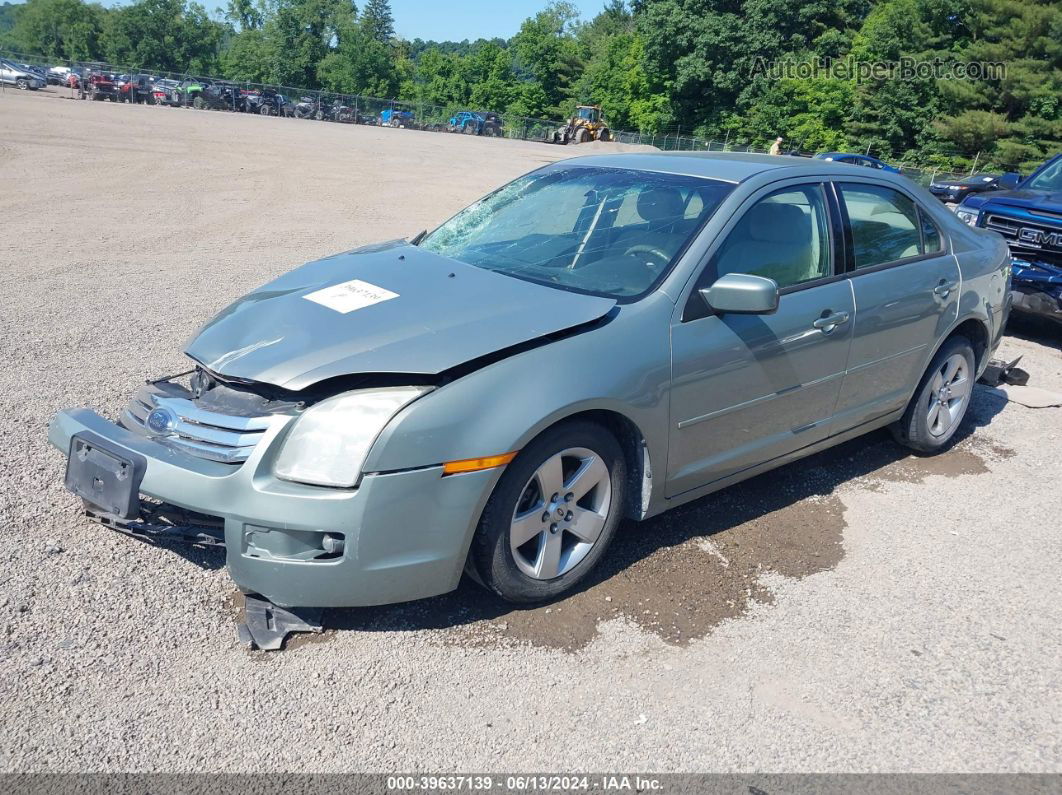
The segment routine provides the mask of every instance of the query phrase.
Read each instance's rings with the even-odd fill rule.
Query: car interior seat
[[[772,278],[781,286],[795,284],[817,276],[818,252],[812,242],[812,226],[809,211],[799,205],[779,202],[764,201],[752,208],[739,222],[729,236],[716,261],[716,275],[720,276],[730,273],[744,273]]]

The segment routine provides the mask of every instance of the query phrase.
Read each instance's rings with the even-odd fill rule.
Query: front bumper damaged
[[[1012,289],[1013,307],[1015,311],[1056,321],[1062,323],[1062,265],[1040,259],[1032,259],[1016,256],[1012,258]]]
[[[441,465],[395,472],[365,474],[356,488],[344,489],[312,486],[276,479],[271,469],[289,420],[277,416],[246,461],[235,466],[195,457],[117,425],[84,408],[57,413],[49,428],[49,440],[66,455],[75,436],[96,438],[106,450],[131,459],[142,457],[146,463],[138,489],[139,502],[132,514],[87,504],[87,515],[111,529],[151,542],[180,541],[225,549],[228,573],[243,592],[258,594],[278,606],[290,608],[364,606],[387,604],[434,596],[454,589],[460,580],[472,535],[497,473],[487,471],[444,476]]]

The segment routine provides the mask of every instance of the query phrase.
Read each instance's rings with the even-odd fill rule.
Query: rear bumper
[[[386,474],[366,474],[356,489],[321,488],[278,480],[271,474],[276,443],[287,421],[279,417],[244,464],[237,467],[199,459],[170,449],[119,427],[87,409],[73,409],[58,413],[49,426],[49,441],[66,455],[73,435],[85,432],[96,434],[118,449],[138,454],[148,459],[139,493],[160,501],[218,518],[223,522],[228,570],[235,583],[285,607],[365,606],[405,601],[442,594],[458,586],[471,538],[497,472],[487,471],[443,477],[441,466]],[[336,558],[315,557],[314,548],[325,534],[343,537],[343,553]]]

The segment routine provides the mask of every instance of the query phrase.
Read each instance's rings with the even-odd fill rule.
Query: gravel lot
[[[1062,408],[1027,408],[1028,393],[979,389],[961,443],[938,459],[912,458],[878,433],[646,523],[623,528],[604,572],[583,593],[551,607],[514,611],[467,583],[447,597],[402,606],[329,612],[325,635],[299,640],[283,653],[248,652],[235,641],[237,599],[218,553],[143,545],[88,523],[61,485],[63,458],[46,444],[46,423],[58,408],[88,404],[113,416],[143,378],[184,370],[181,345],[198,325],[239,294],[306,260],[432,226],[490,188],[537,165],[577,152],[545,145],[186,110],[68,101],[58,90],[29,95],[8,91],[0,97],[0,323],[7,353],[0,374],[0,628],[0,771],[352,771],[356,770],[1011,771],[1062,771],[1062,551],[1058,516]],[[1024,354],[1032,385],[1062,393],[1061,332],[1033,328],[1006,340],[1004,354]]]

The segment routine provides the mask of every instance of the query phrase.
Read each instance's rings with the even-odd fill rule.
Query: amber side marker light
[[[510,452],[504,454],[446,462],[443,465],[443,476],[448,475],[472,472],[504,466],[512,461],[518,453]]]

